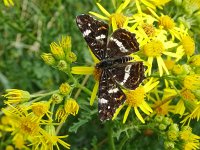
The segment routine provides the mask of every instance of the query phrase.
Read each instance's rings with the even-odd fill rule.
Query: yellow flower
[[[41,118],[45,115],[50,119],[48,120],[52,120],[50,114],[52,113],[49,111],[49,107],[50,107],[48,102],[36,102],[38,103],[33,103],[31,106],[32,111],[37,117]]]
[[[155,8],[158,7],[162,9],[162,5],[163,6],[169,2],[170,1],[172,0],[161,0],[163,1],[159,0],[139,0],[140,2],[144,4],[144,5],[153,9],[157,9]]]
[[[185,78],[183,80],[183,86],[187,89],[192,90],[196,90],[200,89],[200,75],[198,74],[193,74],[185,76]]]
[[[184,51],[187,56],[190,56],[194,54],[195,50],[195,44],[193,39],[189,36],[183,36],[181,40]]]
[[[79,107],[78,103],[76,102],[77,101],[71,98],[70,98],[68,99],[67,99],[64,105],[65,112],[68,114],[70,114],[74,116],[78,113]]]
[[[172,57],[178,57],[178,55],[174,53],[167,51],[165,51],[169,48],[175,47],[176,45],[176,44],[169,41],[169,42],[162,41],[158,40],[152,40],[152,41],[144,45],[143,50],[144,56],[145,54],[148,58],[148,60],[147,61],[150,66],[150,68],[148,74],[151,75],[153,59],[156,58],[159,72],[160,76],[164,75],[163,74],[163,69],[168,75],[169,73],[169,72],[166,66],[162,57],[164,55]]]
[[[24,136],[22,134],[18,133],[16,134],[15,135],[12,140],[14,145],[15,145],[15,148],[20,149],[22,149],[26,147],[24,144],[25,144]]]
[[[30,99],[30,95],[28,91],[26,91],[15,89],[8,89],[6,90],[7,94],[3,95],[6,99],[7,97],[7,101],[5,103],[13,104],[14,103],[18,103],[22,102],[27,101]]]
[[[14,147],[11,145],[7,145],[5,150],[14,150]]]
[[[172,100],[165,102],[163,101],[165,100],[157,100],[154,105],[153,107],[154,107],[155,112],[159,115],[164,115],[162,116],[169,114],[169,112],[172,112],[174,107],[170,105],[169,105],[171,101]]]
[[[150,91],[155,87],[158,85],[159,81],[157,81],[153,83],[152,84],[153,80],[154,79],[150,79],[144,86],[140,86],[134,90],[130,91],[126,90],[124,92],[126,96],[126,100],[125,104],[122,105],[117,109],[115,115],[114,113],[113,119],[115,119],[119,113],[122,108],[127,105],[127,108],[124,115],[123,123],[127,122],[126,121],[130,111],[133,106],[135,113],[139,120],[143,123],[145,123],[145,121],[141,115],[138,109],[139,107],[145,114],[150,115],[153,111],[149,105],[145,102],[146,94]]]
[[[66,112],[63,105],[60,105],[56,112],[56,116],[55,114],[56,120],[59,120],[57,121],[62,123],[63,121],[64,123],[69,114]]]
[[[4,1],[4,5],[8,7],[13,6],[14,6],[14,4],[13,0],[2,0]]]
[[[54,42],[53,41],[50,45],[51,52],[56,59],[61,60],[65,59],[65,54],[63,48],[61,46]]]
[[[59,91],[61,94],[66,96],[67,95],[71,92],[71,86],[67,83],[62,83],[59,88]]]
[[[199,55],[195,55],[190,58],[189,63],[191,65],[195,67],[200,67],[200,53]]]
[[[44,136],[40,137],[39,137],[33,141],[33,149],[38,149],[40,148],[42,150],[53,150],[55,148],[59,150],[60,150],[59,146],[58,144],[62,145],[65,149],[70,149],[70,145],[64,141],[60,139],[68,137],[68,135],[62,136],[57,136],[55,131],[55,127],[54,126],[50,124],[45,127],[45,129],[47,130],[43,131]]]
[[[184,126],[180,132],[179,135],[180,133],[180,137],[182,141],[183,139],[184,143],[182,147],[182,149],[187,150],[195,150],[200,148],[200,144],[199,142],[200,138],[199,136],[192,133],[192,128],[188,126]]]
[[[187,35],[187,30],[183,25],[179,27],[177,27],[174,21],[170,16],[166,15],[160,15],[162,16],[157,15],[155,11],[153,9],[149,8],[147,9],[150,11],[157,21],[159,25],[159,28],[162,29],[166,30],[172,37],[172,39],[173,41],[175,37],[180,40],[181,40],[181,36],[183,35]]]
[[[41,56],[44,62],[47,64],[52,66],[56,64],[56,60],[55,59],[51,53],[43,53]]]
[[[127,7],[130,2],[130,0],[125,0],[118,8],[115,12],[116,13],[111,14],[99,3],[97,3],[97,5],[102,12],[105,16],[99,14],[91,11],[89,13],[101,19],[108,21],[112,24],[113,31],[117,29],[117,28],[121,28],[126,26],[128,24],[128,20],[129,18],[127,16],[123,15],[122,11]]]
[[[62,36],[61,40],[59,42],[60,47],[62,47],[65,53],[69,53],[67,52],[71,51],[71,37],[69,36]]]
[[[180,122],[184,124],[188,121],[188,124],[190,124],[191,119],[195,119],[196,117],[197,121],[200,119],[200,104],[198,101],[197,105],[195,102],[191,107],[191,111],[190,109],[189,115],[188,113],[183,120]]]

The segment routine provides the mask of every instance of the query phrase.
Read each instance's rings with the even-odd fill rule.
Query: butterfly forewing
[[[100,120],[105,120],[110,119],[112,118],[114,114],[116,109],[122,104],[123,104],[126,98],[125,94],[122,91],[117,84],[112,78],[107,70],[103,70],[101,75],[99,87],[98,100],[98,107]]]
[[[111,36],[108,43],[106,53],[106,58],[109,58],[123,56],[128,55],[135,52],[139,50],[139,45],[135,37],[135,34],[129,32],[129,31],[120,28],[120,29],[115,30]]]
[[[91,50],[98,59],[101,60],[105,58],[106,48],[107,44],[108,30],[108,24],[105,23],[101,21],[99,21],[95,19],[89,15],[84,14],[82,15],[77,16],[76,21],[79,28],[83,35],[83,36]]]
[[[138,87],[141,82],[143,81],[144,77],[144,67],[142,62],[126,62],[128,63],[121,64],[114,67],[108,69],[111,74],[111,75],[116,82],[122,86],[128,89],[130,89],[132,90]]]

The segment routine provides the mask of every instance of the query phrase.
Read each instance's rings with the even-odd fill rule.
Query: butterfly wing
[[[115,81],[122,86],[128,89],[130,89],[132,90],[138,87],[141,82],[143,81],[144,77],[144,67],[142,62],[126,62],[126,63],[118,65],[117,65],[114,67],[108,69],[112,76]]]
[[[103,70],[101,75],[99,87],[98,99],[98,103],[99,115],[101,121],[111,119],[113,116],[117,108],[122,104],[123,104],[126,98],[125,94],[123,92],[114,80],[110,76],[108,71],[107,70]]]
[[[123,56],[128,55],[135,52],[139,50],[139,45],[135,37],[135,34],[132,33],[124,29],[118,28],[120,29],[115,30],[112,34],[110,38],[107,46],[106,57],[106,58],[119,57]]]
[[[83,36],[91,50],[98,59],[101,60],[105,58],[105,52],[107,44],[108,30],[109,29],[108,24],[105,23],[101,21],[99,21],[90,16],[90,15],[83,14],[76,17],[76,22],[81,32],[82,32]]]

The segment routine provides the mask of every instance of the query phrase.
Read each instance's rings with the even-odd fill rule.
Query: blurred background
[[[37,92],[43,90],[56,90],[61,83],[66,81],[66,76],[65,74],[46,65],[41,58],[41,53],[50,51],[50,43],[54,41],[57,42],[64,35],[68,35],[72,37],[72,51],[76,54],[78,59],[75,65],[84,65],[89,66],[93,64],[93,62],[89,53],[86,43],[76,25],[75,20],[76,16],[84,13],[88,13],[89,11],[100,12],[95,3],[100,1],[92,0],[19,0],[21,1],[14,0],[14,7],[6,7],[1,1],[0,6],[0,94],[2,95],[5,89],[14,88],[25,90],[31,93]],[[104,149],[107,145],[103,145],[105,141],[106,131],[98,119],[87,124],[87,126],[92,128],[89,130],[83,126],[79,129],[77,134],[71,133],[67,141],[72,145],[71,149],[96,149],[91,145],[97,145],[97,140]],[[127,149],[133,148],[136,149],[163,149],[162,144],[162,140],[154,134],[150,139],[147,134],[144,138],[144,134],[138,134],[137,138],[132,139],[127,142],[134,143],[131,147],[127,146]],[[109,12],[113,12],[115,9],[112,4],[112,1],[102,0],[101,3]],[[117,7],[123,0],[116,0]],[[193,36],[199,40],[199,33]],[[169,12],[170,4],[169,7],[164,9],[164,11]],[[0,107],[4,104],[0,100]],[[91,81],[91,88],[92,90],[93,81]],[[62,129],[62,132],[66,133],[65,129]],[[199,43],[196,44],[197,48],[199,47]],[[175,14],[175,10],[170,12]],[[195,128],[196,132],[199,128]],[[198,27],[196,30],[199,31]],[[84,99],[83,95],[81,98]],[[94,117],[97,118],[96,114]],[[105,139],[101,141],[100,139]]]

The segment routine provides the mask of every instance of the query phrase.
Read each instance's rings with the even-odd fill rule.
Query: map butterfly
[[[107,24],[102,21],[98,21],[89,15],[84,14],[77,16],[76,21],[79,28],[82,33],[85,40],[93,53],[100,61],[95,67],[102,72],[101,73],[99,82],[98,101],[98,108],[100,120],[107,120],[112,118],[117,108],[125,102],[127,96],[123,92],[121,88],[122,87],[132,90],[138,87],[144,78],[144,67],[142,62],[128,62],[134,59],[128,55],[139,50],[139,45],[135,38],[135,34],[131,33],[125,29],[119,28],[113,32],[108,40],[108,34],[109,28],[108,24]]]

